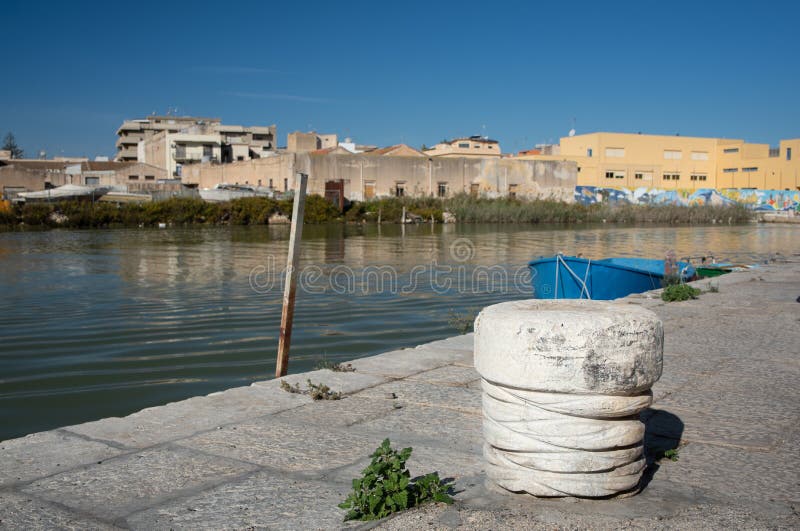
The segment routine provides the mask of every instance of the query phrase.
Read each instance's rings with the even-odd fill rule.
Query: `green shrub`
[[[353,490],[339,507],[347,510],[345,521],[357,519],[362,520],[377,520],[398,511],[413,507],[429,501],[452,503],[452,499],[447,492],[447,486],[441,482],[438,473],[434,472],[411,480],[406,464],[412,452],[412,448],[405,448],[399,452],[391,448],[389,439],[385,439],[371,456],[372,460],[369,466],[363,470],[361,478],[354,479],[352,483]]]
[[[318,224],[337,220],[342,216],[337,208],[329,201],[320,195],[313,194],[306,197],[304,212],[304,223]]]
[[[691,299],[696,299],[701,292],[702,291],[686,284],[673,284],[664,288],[661,295],[662,300],[666,302],[683,301]]]

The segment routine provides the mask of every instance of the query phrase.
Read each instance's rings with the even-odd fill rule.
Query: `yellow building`
[[[424,155],[431,157],[462,158],[476,158],[499,157],[502,155],[501,149],[498,141],[482,136],[475,136],[459,138],[439,143],[430,148],[424,149]]]
[[[649,187],[662,189],[739,188],[790,190],[800,189],[800,139],[782,140],[778,148],[772,148],[766,144],[753,144],[731,139],[598,132],[561,138],[559,155],[525,155],[518,158],[545,160],[574,160],[578,166],[578,185],[617,188],[630,188]]]

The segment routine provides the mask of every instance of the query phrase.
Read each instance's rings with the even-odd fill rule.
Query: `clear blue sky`
[[[29,157],[44,149],[49,155],[113,155],[116,129],[122,121],[177,107],[179,114],[221,117],[225,123],[250,125],[277,124],[280,145],[285,145],[287,132],[312,129],[351,137],[360,143],[430,145],[449,137],[484,133],[500,140],[505,152],[564,137],[575,119],[577,132],[612,131],[730,137],[775,144],[780,138],[800,137],[800,6],[799,2],[652,2],[468,2],[247,2],[47,2],[3,0],[0,46],[4,58],[0,73],[0,135],[12,130]]]

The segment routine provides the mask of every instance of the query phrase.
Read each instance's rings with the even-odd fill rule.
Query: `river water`
[[[108,416],[121,416],[148,407],[270,378],[274,375],[282,292],[282,270],[288,247],[288,226],[269,227],[0,232],[0,440]],[[486,305],[531,295],[524,263],[533,258],[560,252],[598,258],[613,256],[661,257],[671,248],[680,256],[711,254],[729,260],[753,264],[779,252],[786,255],[800,251],[797,227],[753,224],[741,226],[673,227],[586,226],[571,228],[528,225],[306,226],[302,245],[300,279],[289,372],[309,371],[322,359],[339,362],[457,334],[456,316],[468,316]]]

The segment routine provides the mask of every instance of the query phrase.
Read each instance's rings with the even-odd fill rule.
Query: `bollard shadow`
[[[648,408],[640,414],[640,418],[645,425],[644,449],[647,464],[640,485],[640,490],[644,490],[660,468],[660,461],[667,459],[677,459],[676,452],[680,444],[684,428],[684,423],[679,417],[665,410]]]

